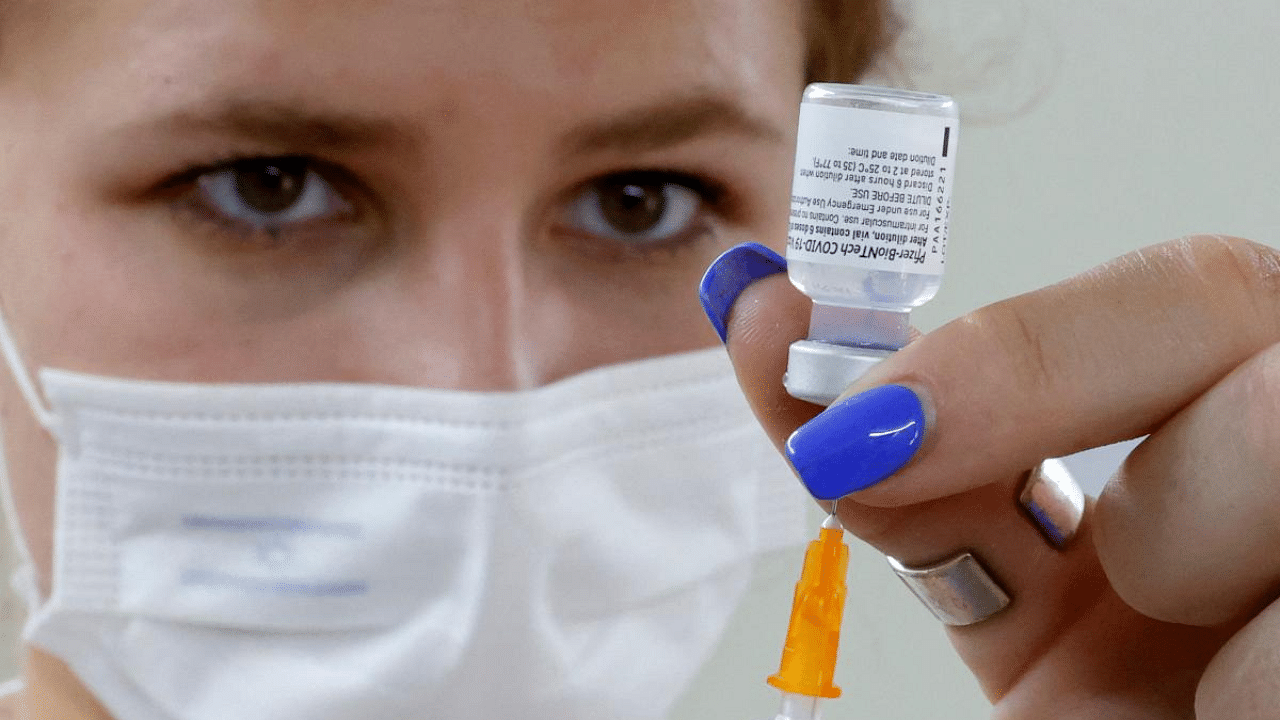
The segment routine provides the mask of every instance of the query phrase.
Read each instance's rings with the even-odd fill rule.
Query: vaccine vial
[[[947,96],[872,86],[820,83],[806,87],[800,111],[786,255],[791,282],[814,301],[808,338],[791,345],[785,384],[790,395],[826,406],[868,369],[910,340],[909,311],[933,298],[940,287],[945,261],[958,129],[957,104]]]

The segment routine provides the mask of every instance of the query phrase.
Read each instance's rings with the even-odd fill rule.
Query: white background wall
[[[954,94],[968,116],[963,119],[946,279],[937,300],[916,313],[917,324],[926,330],[978,306],[1060,280],[1134,248],[1196,232],[1233,233],[1280,247],[1280,4],[1266,0],[1077,0],[1071,3],[1000,0],[915,0],[923,43],[903,51],[914,58],[916,88]],[[845,696],[828,703],[826,717],[836,720],[974,720],[989,716],[988,706],[951,652],[942,632],[870,550],[855,547],[837,680]],[[679,718],[738,720],[772,717],[777,695],[762,679],[775,671],[800,558],[769,558],[721,653],[679,707]],[[1115,452],[1075,460],[1095,490],[1119,459]]]
[[[1225,232],[1280,245],[1276,219],[1280,186],[1280,77],[1277,70],[1280,5],[1269,0],[1081,0],[1056,4],[999,0],[917,0],[924,39],[906,52],[933,65],[914,75],[917,88],[954,94],[968,113],[961,135],[947,279],[938,299],[917,314],[918,325],[926,329],[982,304],[1059,280],[1133,248],[1198,231]],[[971,719],[987,717],[986,705],[935,625],[870,551],[855,546],[838,681],[846,696],[828,704],[827,718],[880,720]],[[772,716],[777,694],[762,681],[776,666],[800,556],[787,553],[767,559],[720,652],[677,708],[679,718],[747,720]],[[0,602],[0,638],[17,636],[12,598]],[[0,649],[0,676],[10,675],[15,664]]]

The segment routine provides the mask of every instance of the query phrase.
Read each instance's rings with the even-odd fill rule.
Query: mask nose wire
[[[8,366],[18,388],[38,423],[48,431],[53,434],[55,422],[53,414],[45,405],[14,342],[8,325],[1,310],[0,313],[0,353]]]

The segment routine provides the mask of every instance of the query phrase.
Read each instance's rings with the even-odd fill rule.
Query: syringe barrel
[[[779,712],[772,720],[821,720],[822,698],[814,697],[800,694],[783,692]]]

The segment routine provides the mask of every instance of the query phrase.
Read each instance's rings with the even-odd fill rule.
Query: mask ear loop
[[[29,610],[34,609],[37,592],[34,576],[35,569],[33,559],[16,509],[8,470],[7,453],[3,440],[3,433],[0,433],[0,505],[10,538],[13,542],[19,557],[18,573],[26,573],[31,577],[15,578],[12,586],[26,600]]]
[[[26,577],[15,575],[13,585],[27,603],[29,611],[34,611],[38,597],[34,575],[35,570],[32,556],[15,505],[8,469],[8,456],[2,432],[0,432],[0,503],[9,532],[19,555],[20,564],[19,573],[25,573]],[[54,435],[54,416],[44,405],[14,343],[7,322],[0,311],[0,354],[8,366],[20,392],[37,422],[49,432]]]
[[[9,368],[19,391],[27,403],[31,412],[40,425],[52,433],[55,424],[53,414],[46,408],[24,363],[14,343],[7,322],[0,310],[0,352]]]

